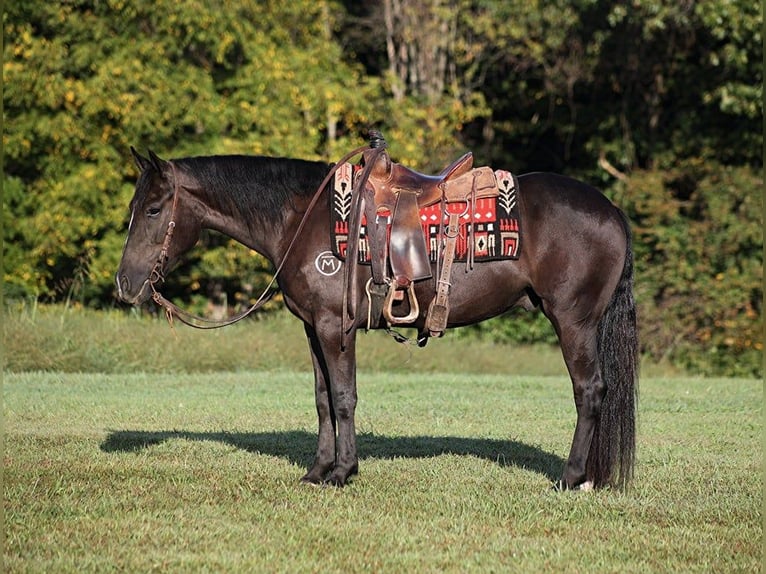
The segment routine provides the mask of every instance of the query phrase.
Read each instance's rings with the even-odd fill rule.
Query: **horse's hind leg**
[[[597,326],[589,321],[585,322],[569,321],[560,319],[555,323],[559,335],[562,351],[572,382],[577,415],[577,421],[569,456],[565,465],[562,478],[562,487],[570,489],[580,487],[586,489],[593,486],[593,477],[586,476],[586,466],[596,427],[600,416],[601,406],[606,393],[606,384],[602,379],[598,356],[598,337]]]

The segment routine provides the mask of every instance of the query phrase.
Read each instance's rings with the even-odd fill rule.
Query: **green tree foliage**
[[[636,291],[641,321],[643,350],[656,359],[667,358],[694,371],[754,377],[760,372],[763,356],[762,291],[763,271],[763,235],[761,193],[764,184],[762,173],[749,167],[733,167],[696,159],[687,161],[671,170],[637,172],[615,190],[615,201],[625,209],[633,223],[637,277]]]
[[[131,1],[49,3],[44,1],[13,3],[5,13],[4,102],[6,288],[9,295],[64,296],[78,273],[89,278],[81,295],[90,301],[108,301],[125,229],[126,210],[136,172],[128,153],[129,145],[153,148],[166,155],[249,153],[328,158],[357,139],[357,123],[369,123],[369,94],[376,82],[364,80],[357,68],[342,61],[340,47],[332,41],[329,17],[323,16],[326,2],[230,2],[225,10],[213,10],[205,2]],[[229,264],[222,253],[205,258],[207,269],[225,275]],[[241,263],[258,266],[257,257],[244,253]]]
[[[603,0],[298,0],[292,2],[237,0],[221,5],[199,0],[71,0],[59,3],[29,0],[7,3],[4,14],[4,290],[6,297],[76,298],[91,306],[113,305],[112,277],[119,259],[136,171],[127,149],[132,145],[168,156],[233,153],[280,155],[332,161],[361,141],[370,126],[384,130],[396,159],[423,170],[437,170],[458,153],[472,148],[479,162],[521,171],[550,170],[579,176],[601,186],[629,215],[635,226],[637,290],[645,351],[706,372],[759,372],[757,324],[761,321],[762,240],[758,189],[762,186],[762,42],[760,6],[745,0],[607,2]],[[206,234],[202,245],[173,276],[174,295],[202,306],[219,299],[232,304],[245,303],[269,277],[264,259],[215,234]],[[489,323],[488,333],[515,340],[553,336],[542,319],[514,320]]]
[[[567,0],[535,1],[509,0],[505,2],[480,1],[478,13],[465,13],[466,37],[475,44],[473,68],[480,68],[485,98],[492,113],[480,127],[488,159],[524,165],[527,169],[549,169],[581,174],[610,184],[610,175],[596,168],[599,157],[622,171],[671,167],[679,157],[704,157],[736,165],[761,165],[762,69],[761,14],[759,4],[743,0],[719,0],[704,2],[653,0],[632,3],[590,0]]]

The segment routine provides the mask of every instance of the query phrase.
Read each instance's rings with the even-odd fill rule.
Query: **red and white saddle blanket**
[[[518,259],[521,247],[521,220],[518,205],[518,179],[509,171],[495,169],[494,174],[497,183],[498,197],[475,200],[475,208],[471,211],[465,202],[448,203],[445,207],[448,212],[461,213],[459,235],[456,246],[455,260],[466,261],[473,246],[473,262],[509,259]],[[343,164],[336,173],[332,192],[331,213],[331,227],[333,254],[345,261],[348,241],[353,175],[358,166]],[[447,223],[450,215],[443,213],[441,202],[418,210],[430,261],[436,263],[439,251],[440,232]],[[365,264],[370,262],[369,244],[367,239],[366,218],[363,217],[360,233],[358,262]]]

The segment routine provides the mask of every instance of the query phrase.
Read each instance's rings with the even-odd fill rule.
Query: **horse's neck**
[[[306,205],[310,199],[298,194],[294,195],[282,208],[281,218],[274,218],[264,215],[262,218],[248,213],[248,208],[238,208],[234,203],[211,200],[211,195],[217,193],[227,193],[227,190],[206,189],[202,195],[196,198],[198,212],[203,228],[214,230],[230,237],[249,248],[254,250],[266,257],[273,263],[278,263],[292,238],[301,220]],[[257,187],[257,183],[249,182],[238,182],[242,185]],[[214,207],[216,202],[227,207]]]
[[[252,249],[257,249],[258,238],[254,237],[247,223],[239,215],[213,208],[201,201],[202,209],[200,209],[202,228],[214,230],[230,237]]]

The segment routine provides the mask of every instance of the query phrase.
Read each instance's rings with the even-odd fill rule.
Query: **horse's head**
[[[191,208],[188,194],[184,189],[180,168],[171,162],[162,160],[149,150],[149,158],[142,157],[131,146],[131,151],[138,167],[141,171],[130,207],[131,216],[121,261],[116,276],[117,287],[119,298],[128,303],[141,304],[151,296],[153,282],[160,281],[184,253],[193,247],[199,237],[201,225]]]

